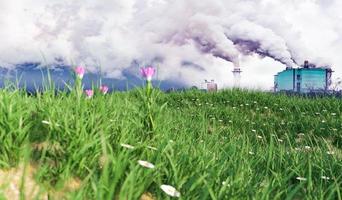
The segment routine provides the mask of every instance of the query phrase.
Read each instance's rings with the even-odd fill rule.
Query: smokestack
[[[241,73],[242,73],[239,63],[234,63],[234,68],[232,72],[233,72],[234,80],[234,86],[235,88],[239,88],[240,87],[241,77]]]

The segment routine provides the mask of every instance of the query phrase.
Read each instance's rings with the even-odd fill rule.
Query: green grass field
[[[167,94],[154,90],[151,110],[154,126],[153,132],[147,128],[146,118],[148,117],[142,90],[137,89],[129,92],[120,92],[104,95],[98,93],[91,99],[81,98],[63,93],[55,94],[51,92],[30,96],[17,90],[12,91],[0,89],[0,168],[4,173],[21,165],[34,167],[32,175],[39,186],[39,192],[30,198],[43,199],[47,196],[51,199],[141,199],[174,199],[159,189],[162,184],[172,185],[180,192],[180,199],[342,199],[342,100],[332,98],[309,99],[257,92],[230,90],[214,93],[207,93],[196,91]],[[29,191],[25,190],[25,176],[22,176],[19,196],[24,199]],[[5,181],[0,180],[0,199],[8,197]],[[155,164],[155,169],[144,168],[138,164],[138,160],[144,160]],[[71,178],[78,181],[77,187],[70,189],[64,189]],[[132,145],[134,149],[122,147],[122,143]]]

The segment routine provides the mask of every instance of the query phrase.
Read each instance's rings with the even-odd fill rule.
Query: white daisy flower
[[[255,133],[257,131],[254,129],[251,131]]]
[[[146,168],[153,169],[156,167],[151,163],[147,161],[139,160],[138,159],[138,164]]]
[[[180,197],[180,192],[177,191],[173,186],[167,185],[161,185],[160,188],[168,195],[172,197]]]
[[[222,185],[225,186],[229,187],[232,186],[225,181],[224,182],[223,180]]]
[[[332,178],[325,176],[321,176],[322,179],[326,180],[330,180]]]
[[[259,135],[257,135],[257,136],[258,139],[262,139],[263,137]]]
[[[283,140],[282,139],[278,139],[278,142],[283,142]]]
[[[306,150],[310,150],[312,148],[310,146],[306,146],[304,147]]]
[[[327,151],[327,154],[330,155],[334,155],[336,153],[332,151]]]
[[[47,121],[48,120],[43,120],[42,123],[44,124],[51,125],[51,122]]]
[[[324,120],[322,120],[322,123],[326,123],[326,121]]]
[[[296,177],[297,180],[302,181],[307,181],[307,178],[301,177]]]
[[[131,145],[127,144],[123,144],[122,142],[121,146],[128,149],[134,149],[135,147]]]

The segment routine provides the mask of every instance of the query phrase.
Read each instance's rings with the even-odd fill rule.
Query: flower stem
[[[153,87],[152,89],[152,82],[151,81],[147,81],[147,96],[150,101],[152,91]]]
[[[152,83],[151,81],[147,81],[146,91],[147,97],[147,113],[148,111],[147,120],[147,125],[148,130],[150,133],[154,131],[154,123],[152,109],[152,89],[153,91]]]
[[[80,103],[81,97],[83,92],[82,83],[82,79],[78,77],[76,79],[75,86],[75,90],[77,98],[78,104]]]

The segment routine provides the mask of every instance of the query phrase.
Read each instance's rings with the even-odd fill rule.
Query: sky
[[[338,0],[187,0],[103,0],[99,1],[87,0],[0,0],[0,67],[9,70],[16,69],[18,65],[25,63],[40,63],[39,67],[48,67],[57,70],[57,65],[69,66],[84,65],[88,72],[99,73],[105,77],[117,80],[129,81],[139,77],[139,67],[151,65],[159,69],[156,79],[185,86],[201,86],[205,79],[213,79],[218,83],[219,88],[232,87],[235,82],[232,73],[233,67],[242,67],[241,87],[268,90],[273,87],[274,75],[288,66],[297,67],[307,60],[319,66],[330,66],[334,71],[333,80],[342,77],[342,1]]]

